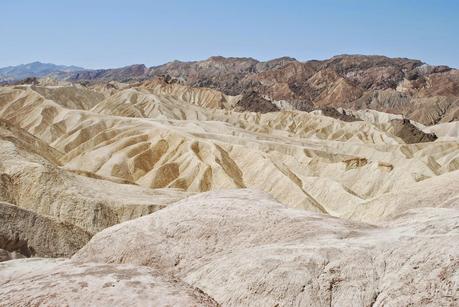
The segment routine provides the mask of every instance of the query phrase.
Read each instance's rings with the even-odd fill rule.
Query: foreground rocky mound
[[[286,208],[264,193],[247,190],[234,190],[208,193],[188,198],[151,215],[111,227],[99,233],[80,251],[72,259],[78,263],[85,262],[125,263],[149,266],[166,274],[170,274],[205,292],[219,303],[226,306],[275,306],[347,306],[351,305],[374,306],[410,305],[453,306],[458,303],[459,261],[459,249],[450,243],[459,240],[459,204],[458,199],[447,208],[429,208],[410,210],[378,227],[344,221],[324,215]]]
[[[10,306],[108,306],[112,305],[121,306],[217,306],[216,302],[200,291],[190,287],[182,282],[162,276],[155,270],[148,268],[129,265],[117,265],[95,264],[90,263],[80,264],[71,263],[62,259],[45,259],[35,258],[0,263],[0,295],[1,305]]]

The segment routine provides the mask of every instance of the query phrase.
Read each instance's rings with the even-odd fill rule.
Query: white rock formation
[[[459,249],[453,243],[459,241],[459,200],[447,208],[425,208],[408,211],[396,218],[377,227],[350,222],[311,212],[285,208],[266,194],[249,190],[232,190],[201,194],[181,201],[151,215],[117,225],[100,232],[80,251],[71,259],[78,262],[92,261],[110,263],[126,263],[149,266],[168,274],[172,274],[193,286],[198,287],[224,306],[405,306],[409,305],[452,306],[458,303],[459,269]]]
[[[217,306],[216,302],[200,291],[176,280],[166,278],[153,269],[129,265],[119,265],[97,264],[90,263],[80,264],[71,263],[62,259],[45,259],[35,258],[29,259],[16,260],[0,263],[0,305],[5,306]]]

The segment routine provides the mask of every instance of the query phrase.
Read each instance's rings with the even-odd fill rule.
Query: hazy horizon
[[[184,62],[202,61],[210,58],[211,57],[221,56],[222,55],[211,55],[205,58],[186,60],[178,59],[174,59],[167,62],[157,64],[153,65],[148,65],[144,63],[135,62],[135,61],[130,64],[125,65],[121,66],[103,67],[87,67],[83,65],[75,65],[71,63],[58,63],[48,62],[37,60],[31,62],[25,63],[19,63],[15,65],[2,66],[0,68],[13,67],[21,65],[26,65],[34,63],[48,64],[60,66],[66,66],[70,67],[73,66],[89,70],[93,70],[112,69],[125,67],[135,65],[144,65],[147,67],[152,67],[157,66],[171,62],[175,61]],[[391,57],[381,54],[336,54],[336,55],[326,58],[302,59],[294,58],[298,61],[303,62],[314,61],[316,60],[321,61],[329,59],[332,57],[339,56],[349,55],[354,56],[385,56],[391,58],[405,58],[415,60],[419,60],[424,63],[428,65],[437,65],[422,60],[418,58],[400,57],[395,56]],[[254,57],[248,56],[235,57],[233,56],[222,56],[227,58],[251,58],[260,62],[262,62],[284,57],[288,57],[295,58],[287,55],[278,57],[266,59],[259,59]],[[447,64],[450,68],[458,69],[459,67],[455,67]],[[439,65],[446,65],[446,64],[436,64]]]
[[[183,1],[156,2],[135,0],[129,2],[104,0],[95,2],[84,0],[73,3],[51,0],[37,2],[26,0],[2,4],[3,17],[0,21],[0,32],[7,47],[0,50],[0,67],[13,66],[37,61],[62,65],[73,65],[91,69],[113,68],[136,64],[154,66],[175,60],[186,61],[202,60],[217,55],[228,57],[250,57],[263,61],[288,55],[301,61],[326,59],[341,54],[379,55],[417,59],[429,64],[459,67],[459,40],[459,20],[455,17],[459,11],[459,2],[450,0],[420,2],[411,0],[400,1],[390,0],[383,3],[371,3],[361,0],[326,0],[319,3],[311,1],[291,1],[285,2],[263,1],[220,3],[212,1],[189,2]]]

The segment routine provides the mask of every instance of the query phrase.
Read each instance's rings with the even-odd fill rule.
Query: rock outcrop
[[[399,305],[433,305],[452,306],[458,303],[457,273],[459,266],[459,250],[451,245],[459,236],[457,229],[459,225],[459,201],[452,202],[448,209],[428,208],[409,211],[378,227],[349,222],[310,212],[287,209],[266,194],[245,190],[234,190],[222,192],[214,192],[188,198],[152,215],[118,225],[100,232],[80,251],[72,259],[77,262],[88,261],[145,265],[170,274],[205,292],[221,304],[227,306],[249,305],[254,306],[278,305],[283,306],[344,306],[351,305],[376,306]]]
[[[59,222],[53,218],[44,216],[22,208],[6,203],[0,202],[0,249],[10,252],[15,252],[28,257],[32,256],[47,257],[68,257],[72,255],[86,244],[92,236],[89,233],[76,226],[70,224]]]
[[[427,142],[434,142],[437,138],[434,133],[426,133],[419,129],[414,125],[407,119],[400,120],[398,119],[394,119],[390,122],[393,129],[393,134],[401,138],[405,143],[409,144]]]
[[[44,259],[36,258],[11,261],[0,263],[0,297],[2,305],[11,306],[29,306],[33,305],[48,306],[106,306],[110,305],[131,306],[218,306],[214,300],[202,292],[176,280],[161,275],[155,270],[141,266],[86,263],[82,264],[71,263],[62,259]]]

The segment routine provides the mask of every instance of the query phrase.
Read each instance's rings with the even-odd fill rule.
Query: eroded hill
[[[301,111],[255,91],[238,94],[163,77],[128,83],[105,82],[83,85],[42,80],[36,85],[0,86],[0,221],[0,252],[4,260],[25,257],[74,257],[64,260],[39,258],[11,260],[0,265],[0,301],[10,304],[66,304],[80,300],[74,293],[88,294],[95,304],[119,300],[140,305],[149,302],[160,306],[173,304],[213,306],[270,305],[291,306],[295,305],[342,306],[358,302],[362,305],[455,305],[457,301],[458,249],[450,243],[458,239],[459,147],[457,121],[430,126],[407,119],[402,115],[366,109],[320,107]],[[345,73],[351,81],[339,81],[342,90],[348,82],[360,82],[365,90],[378,91],[400,79],[381,78],[381,67],[369,74],[375,60],[382,67],[389,61],[405,74],[416,69],[422,75],[453,73],[442,68],[426,71],[417,61],[376,59],[358,64],[338,58],[328,61],[328,79]],[[206,70],[244,73],[248,66],[266,75],[287,65],[298,65],[295,60],[288,58],[263,64],[246,58],[235,66],[228,65],[228,59],[211,59]],[[244,106],[262,106],[267,103],[275,105],[273,112],[253,112],[245,110]],[[45,287],[23,287],[29,279],[39,280]],[[326,64],[314,61],[311,71]],[[319,87],[322,77],[316,76],[313,82]],[[68,274],[79,277],[70,284]],[[149,295],[139,296],[138,288]],[[11,295],[15,290],[27,295]],[[213,62],[223,62],[215,69]],[[190,70],[198,64],[189,64]]]

